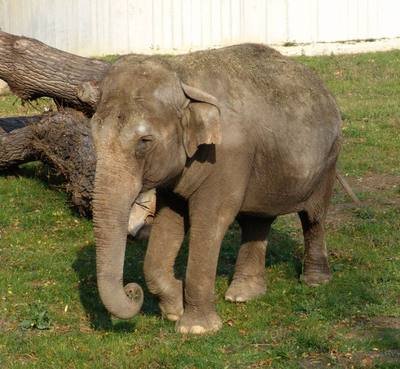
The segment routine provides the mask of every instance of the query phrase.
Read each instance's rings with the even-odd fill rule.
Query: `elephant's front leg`
[[[221,244],[227,229],[234,219],[235,213],[234,209],[227,210],[224,205],[217,208],[203,201],[201,208],[193,209],[190,204],[190,231],[189,254],[186,274],[185,291],[185,307],[184,314],[178,322],[176,328],[178,332],[182,333],[203,334],[203,333],[215,331],[221,328],[222,323],[216,311],[214,290],[218,258]]]
[[[150,236],[144,263],[144,273],[147,285],[150,291],[158,296],[160,300],[159,306],[163,315],[168,319],[174,321],[178,320],[183,313],[183,295],[182,282],[176,279],[174,273],[174,264],[185,235],[185,230],[186,204],[171,195],[165,195],[157,197],[160,203],[160,208],[154,220]]]

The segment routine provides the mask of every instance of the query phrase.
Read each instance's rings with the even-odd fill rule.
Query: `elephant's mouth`
[[[150,226],[152,223],[154,218],[156,207],[156,195],[155,190],[151,190],[140,194],[133,205],[130,213],[128,225],[128,233],[134,238],[142,228],[147,225]]]

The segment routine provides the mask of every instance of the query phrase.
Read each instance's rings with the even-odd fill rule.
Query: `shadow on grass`
[[[114,321],[104,307],[100,299],[97,288],[96,277],[95,244],[82,247],[78,252],[73,268],[79,277],[79,287],[80,299],[92,326],[96,330],[101,330],[119,332],[131,332],[135,327],[135,323],[131,321]],[[141,311],[147,315],[160,315],[157,298],[147,290],[143,273],[143,264],[147,241],[134,241],[128,240],[124,268],[124,284],[135,281],[144,289],[144,303]],[[291,239],[287,234],[275,231],[272,235],[273,241],[268,251],[267,266],[283,263],[289,264],[289,269],[298,271],[302,266],[295,254],[295,246],[297,242]],[[232,277],[240,242],[240,232],[236,222],[230,229],[223,242],[218,267],[217,274],[221,276]],[[187,241],[185,241],[176,260],[175,273],[178,278],[184,279],[186,269],[188,250]]]
[[[96,266],[95,259],[95,248],[93,244],[82,248],[78,253],[73,267],[79,278],[80,300],[90,320],[92,327],[97,330],[117,331],[119,332],[130,331],[134,330],[134,323],[127,321],[113,321],[101,302],[97,289],[95,270]],[[301,257],[295,254],[298,241],[292,239],[289,233],[276,230],[272,230],[269,238],[270,240],[267,253],[266,266],[269,267],[280,264],[287,264],[288,278],[296,278],[301,272]],[[146,287],[143,274],[143,262],[146,249],[146,242],[128,241],[124,270],[125,283],[136,282],[140,284],[144,290],[145,295],[144,304],[141,310],[147,315],[159,315],[158,303],[155,297],[149,293]],[[52,190],[61,190],[65,182],[63,177],[56,174],[52,168],[40,162],[32,162],[10,171],[1,173],[1,175],[11,175],[24,177],[40,182],[46,188]],[[226,277],[230,280],[233,276],[234,268],[240,244],[240,229],[236,221],[228,231],[222,244],[217,271],[217,275]],[[175,272],[179,279],[184,279],[186,268],[188,252],[187,239],[183,245],[176,261]],[[74,215],[80,216],[74,207],[70,207]]]
[[[390,352],[391,350],[395,350],[400,363],[400,317],[381,316],[377,316],[370,319],[362,325],[364,330],[371,336],[371,340],[374,347],[378,347],[380,351],[385,352],[385,351]]]
[[[74,216],[81,217],[86,215],[87,211],[82,205],[80,209],[78,205],[74,204],[71,199],[71,194],[66,193],[66,190],[68,183],[63,175],[51,166],[39,161],[35,161],[20,165],[19,167],[14,167],[8,170],[0,171],[0,177],[9,177],[9,176],[26,178],[34,181],[40,184],[47,190],[55,191],[61,193],[66,194],[65,198],[68,206],[71,212]]]
[[[118,332],[131,332],[135,327],[135,323],[131,321],[113,320],[110,314],[105,308],[100,299],[97,288],[96,273],[95,244],[83,247],[79,250],[75,261],[72,266],[79,277],[79,289],[80,299],[90,321],[92,328],[96,330],[100,330]],[[147,315],[158,315],[158,303],[155,297],[149,293],[146,287],[143,274],[143,262],[146,249],[146,243],[128,241],[127,245],[124,269],[124,285],[130,282],[136,282],[143,288],[145,297],[142,312]]]
[[[302,255],[298,255],[298,250],[299,242],[291,237],[289,233],[286,233],[279,230],[271,229],[268,239],[269,239],[265,264],[268,267],[282,264],[286,264],[287,266],[288,277],[299,277],[302,271]],[[223,241],[220,254],[217,274],[219,275],[226,276],[230,281],[233,276],[235,263],[240,247],[240,229],[236,222],[229,230]]]
[[[22,177],[34,180],[41,183],[45,188],[50,189],[57,189],[62,188],[65,183],[65,178],[49,166],[39,161],[34,161],[21,165],[18,167],[14,167],[8,170],[0,172],[0,176],[11,176]]]
[[[398,355],[399,363],[400,365],[400,329],[392,328],[379,328],[376,333],[377,345],[381,346],[383,349],[390,350],[399,350]]]
[[[350,357],[344,352],[338,351],[334,360],[332,360],[332,355],[327,352],[331,350],[328,337],[319,331],[312,332],[314,330],[302,330],[297,336],[297,342],[303,351],[313,352],[311,361],[309,357],[301,361],[301,367],[305,369],[313,369],[326,368],[330,366],[335,365],[334,367],[347,368],[361,368],[361,367],[389,369],[391,368],[396,369],[400,368],[400,329],[392,328],[379,328],[366,324],[362,329],[355,331],[359,334],[359,339],[365,341],[364,348],[354,351]],[[312,340],[304,342],[303,336],[309,337],[309,331],[311,331]],[[360,366],[360,362],[365,364]]]
[[[302,272],[302,262],[304,250],[303,242],[301,239],[300,245],[298,240],[293,239],[291,235],[288,233],[272,229],[270,234],[268,247],[266,261],[266,266],[268,267],[284,263],[288,264],[288,270],[294,271],[296,277],[299,277]],[[291,274],[288,276],[292,276]]]

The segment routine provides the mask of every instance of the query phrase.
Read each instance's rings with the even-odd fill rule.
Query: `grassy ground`
[[[110,318],[99,301],[95,280],[94,242],[91,222],[76,215],[68,206],[68,200],[59,188],[47,184],[47,170],[39,164],[28,165],[12,175],[1,175],[0,183],[0,368],[219,368],[400,368],[400,81],[400,51],[373,54],[306,58],[298,59],[314,69],[325,81],[337,98],[344,117],[344,145],[340,163],[342,173],[346,174],[365,205],[362,209],[354,208],[340,190],[336,192],[328,222],[328,240],[333,277],[331,284],[316,288],[310,288],[298,283],[301,268],[302,242],[299,223],[294,216],[283,217],[274,225],[266,267],[266,276],[269,287],[266,296],[246,304],[232,304],[224,301],[223,296],[231,276],[239,241],[237,227],[233,226],[224,241],[219,264],[217,286],[218,310],[224,322],[223,329],[215,335],[202,337],[184,337],[176,334],[172,323],[161,319],[155,299],[147,293],[142,314],[129,321],[120,321]],[[130,243],[127,253],[125,277],[143,284],[142,265],[145,243]],[[33,111],[13,103],[14,97],[2,97],[0,101],[0,115],[23,114]],[[178,264],[178,274],[183,275],[185,255],[183,251]]]

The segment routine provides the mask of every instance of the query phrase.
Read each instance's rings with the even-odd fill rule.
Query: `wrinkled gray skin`
[[[141,303],[134,300],[135,288],[124,289],[122,284],[126,233],[130,207],[139,194],[153,188],[158,188],[160,205],[150,236],[144,267],[145,277],[150,291],[158,295],[162,312],[169,319],[176,320],[177,332],[196,334],[218,330],[222,323],[215,310],[214,284],[221,242],[230,224],[237,218],[242,230],[242,240],[233,280],[226,294],[226,299],[233,301],[246,301],[265,292],[264,269],[267,236],[271,224],[277,216],[297,211],[302,222],[305,244],[303,280],[312,285],[327,282],[330,276],[324,239],[324,221],[333,186],[340,139],[340,115],[334,100],[318,78],[306,68],[261,45],[247,44],[177,56],[125,56],[113,65],[100,87],[101,97],[92,123],[97,159],[94,199],[94,221],[95,227],[98,289],[104,305],[114,316],[128,319],[139,311]],[[185,233],[185,227],[189,227],[189,252],[184,291],[181,284],[174,276],[173,265]]]

